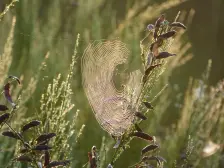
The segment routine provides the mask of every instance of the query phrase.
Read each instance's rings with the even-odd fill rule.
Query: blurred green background
[[[44,71],[39,75],[37,84],[31,96],[24,105],[27,109],[26,117],[34,115],[33,108],[40,112],[40,99],[41,95],[46,89],[48,84],[60,73],[65,76],[68,71],[68,67],[70,63],[78,33],[80,33],[80,43],[77,54],[78,58],[72,83],[72,89],[74,93],[72,97],[72,101],[75,105],[74,116],[77,108],[80,112],[77,122],[77,127],[79,130],[82,124],[86,125],[79,142],[74,147],[73,156],[76,160],[72,163],[72,167],[80,168],[88,160],[87,153],[93,145],[100,147],[102,142],[102,137],[105,136],[106,144],[111,147],[114,142],[107,133],[102,130],[94,117],[83,91],[81,82],[80,59],[84,50],[87,45],[95,40],[118,38],[128,44],[129,48],[132,52],[132,56],[130,61],[132,65],[139,65],[139,53],[140,55],[139,41],[146,35],[145,28],[150,23],[154,23],[160,14],[165,13],[168,20],[173,20],[178,12],[181,11],[180,20],[188,26],[187,30],[176,43],[181,50],[187,43],[191,45],[181,53],[183,58],[190,55],[194,57],[182,65],[174,67],[171,74],[165,73],[166,76],[158,83],[158,90],[161,89],[164,83],[169,83],[169,104],[164,111],[162,119],[159,122],[160,127],[172,130],[173,125],[177,123],[181,115],[181,111],[185,93],[189,83],[189,78],[199,79],[205,70],[210,58],[212,62],[211,72],[208,81],[208,85],[214,85],[224,77],[224,48],[223,44],[224,30],[224,21],[223,17],[224,5],[224,0],[75,0],[20,0],[4,17],[0,23],[0,53],[4,52],[4,45],[8,36],[13,16],[16,16],[16,22],[15,26],[12,50],[12,62],[8,73],[18,76],[24,75],[23,84],[25,88],[28,84],[30,79],[36,75],[41,64],[47,52],[50,53]],[[116,163],[114,167],[125,168],[133,164],[139,160],[140,156],[140,150],[145,144],[134,140],[131,144],[131,148],[125,151]],[[154,129],[145,124],[144,129],[149,133],[156,134],[161,137],[162,142],[165,135],[159,133]],[[0,0],[0,10],[3,11],[10,0]],[[113,152],[108,149],[106,161],[104,164],[108,164]],[[4,164],[12,157],[9,153],[9,157],[2,157]],[[169,156],[170,154],[161,151],[161,155]],[[169,158],[172,159],[177,159],[176,155]],[[169,160],[170,163],[175,160]]]

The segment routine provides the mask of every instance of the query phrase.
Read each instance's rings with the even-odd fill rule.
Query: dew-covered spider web
[[[135,117],[136,103],[138,99],[140,93],[141,85],[140,86],[142,74],[141,75],[140,69],[132,72],[127,72],[123,73],[122,78],[127,80],[120,80],[119,85],[123,87],[117,87],[115,78],[116,74],[119,74],[118,65],[127,65],[128,60],[130,53],[128,49],[125,44],[118,40],[109,40],[107,41],[97,41],[89,45],[86,49],[82,58],[82,71],[83,87],[93,111],[96,118],[102,128],[112,135],[117,136],[121,136],[133,123]]]

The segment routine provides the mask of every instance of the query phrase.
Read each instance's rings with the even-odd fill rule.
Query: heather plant
[[[65,166],[69,164],[71,159],[70,152],[72,148],[68,145],[69,137],[76,138],[77,142],[85,125],[83,125],[80,131],[74,137],[75,129],[75,123],[76,119],[71,123],[66,122],[66,117],[68,117],[70,111],[74,106],[71,102],[70,96],[72,92],[70,88],[70,83],[73,72],[77,51],[79,36],[77,39],[76,45],[72,59],[72,61],[68,75],[65,81],[60,81],[60,76],[53,81],[53,88],[49,83],[46,94],[43,94],[41,101],[41,117],[37,112],[37,117],[30,117],[24,120],[24,115],[27,110],[24,105],[30,98],[34,92],[41,73],[44,69],[46,65],[46,61],[49,57],[49,53],[46,55],[44,60],[40,66],[37,74],[30,81],[26,89],[21,89],[21,86],[19,87],[13,85],[15,80],[20,86],[23,81],[23,76],[19,79],[18,77],[10,75],[8,77],[8,71],[12,61],[12,55],[13,37],[16,20],[17,19],[13,18],[11,29],[5,46],[3,55],[1,57],[1,67],[5,67],[1,71],[1,84],[6,80],[6,84],[3,85],[3,93],[8,105],[0,105],[0,110],[4,112],[0,117],[1,128],[6,131],[1,132],[3,136],[16,140],[16,143],[10,145],[13,153],[14,153],[12,159],[8,163],[1,162],[1,166],[6,167],[14,167],[20,165],[29,165],[40,168],[41,167],[50,167]],[[13,1],[5,10],[1,16],[2,18],[7,11],[15,1]],[[49,140],[53,141],[51,144],[55,144],[55,149],[50,152],[51,148]],[[54,93],[51,98],[48,93],[52,91]],[[1,151],[7,153],[9,149],[3,149]],[[43,120],[46,114],[49,120]],[[5,144],[5,148],[12,142]],[[62,135],[57,139],[57,134]],[[62,125],[56,124],[54,123],[58,122]],[[22,127],[21,122],[25,124]],[[54,141],[52,140],[55,136],[56,137]],[[14,127],[21,127],[20,129],[16,128]],[[51,116],[50,114],[46,112],[51,112]],[[38,118],[41,120],[34,120]],[[1,158],[2,161],[6,159]],[[5,127],[8,127],[7,131]]]
[[[83,87],[97,119],[102,128],[106,130],[117,142],[114,147],[116,150],[111,162],[109,166],[112,166],[126,148],[132,138],[135,137],[149,141],[151,144],[142,149],[142,160],[135,166],[139,167],[152,166],[150,162],[155,160],[160,168],[166,160],[156,153],[147,154],[152,151],[156,151],[159,147],[156,141],[156,138],[145,133],[141,129],[138,124],[147,118],[144,114],[144,106],[148,109],[145,113],[154,109],[151,103],[146,97],[147,90],[150,90],[157,81],[163,70],[162,66],[165,62],[162,60],[165,58],[174,56],[177,54],[172,54],[166,51],[173,40],[173,38],[177,32],[173,29],[186,29],[186,26],[177,21],[179,14],[179,12],[173,23],[169,23],[165,18],[164,14],[159,17],[155,23],[155,25],[151,24],[147,26],[149,33],[144,39],[140,41],[141,55],[143,73],[139,70],[132,72],[126,72],[126,74],[120,77],[120,88],[116,86],[114,72],[119,73],[118,66],[126,63],[127,59],[129,55],[129,51],[123,43],[117,40],[102,42],[96,42],[88,46],[83,55],[82,62]],[[97,157],[96,152],[92,150],[88,155],[91,168],[97,167]],[[151,39],[146,42],[144,41],[147,39]]]
[[[76,138],[76,143],[80,136],[85,125],[83,125],[79,132],[76,133],[75,123],[78,115],[78,111],[74,120],[70,124],[65,118],[69,116],[69,112],[74,106],[71,102],[70,96],[72,92],[70,88],[70,84],[71,78],[73,74],[77,51],[79,37],[78,36],[75,48],[74,53],[67,78],[63,81],[60,81],[60,75],[54,80],[52,86],[50,83],[45,94],[42,95],[40,111],[42,112],[39,115],[37,112],[37,117],[31,117],[34,118],[39,118],[39,120],[32,120],[21,127],[19,131],[13,128],[10,123],[11,122],[13,123],[17,121],[18,117],[14,119],[15,115],[20,111],[18,110],[22,104],[20,100],[24,95],[27,96],[23,91],[17,102],[13,100],[11,94],[11,86],[13,81],[17,81],[18,84],[22,84],[21,83],[20,79],[15,76],[10,76],[7,78],[7,82],[4,86],[4,91],[3,91],[5,98],[11,106],[11,112],[5,112],[10,109],[5,105],[0,105],[0,110],[4,112],[0,117],[1,128],[6,125],[10,131],[6,131],[2,132],[3,136],[18,140],[14,150],[14,155],[11,161],[4,167],[13,167],[19,163],[27,163],[25,164],[40,168],[41,167],[50,167],[65,166],[69,164],[71,160],[71,156],[72,146],[69,146],[68,143],[72,138]],[[55,148],[50,145],[50,140],[53,141],[51,144],[54,144]],[[14,27],[12,25],[12,30]],[[40,65],[40,70],[42,69]],[[45,56],[48,58],[48,55]],[[15,125],[19,123],[13,124]]]

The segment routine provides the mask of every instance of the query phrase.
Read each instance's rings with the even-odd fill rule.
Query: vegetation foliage
[[[223,106],[224,100],[224,84],[222,80],[215,86],[209,86],[208,79],[212,63],[209,60],[207,68],[199,80],[191,78],[185,91],[179,90],[178,84],[170,85],[169,80],[178,68],[188,62],[193,56],[190,43],[189,43],[182,25],[175,34],[175,40],[165,33],[172,31],[171,22],[185,22],[188,28],[194,15],[194,10],[180,12],[178,20],[168,16],[170,23],[164,27],[154,28],[152,32],[148,24],[154,22],[165,11],[182,3],[182,1],[176,0],[161,2],[147,1],[137,2],[130,0],[126,5],[125,14],[120,14],[123,18],[118,17],[118,6],[103,0],[89,1],[45,1],[13,0],[9,5],[5,6],[4,10],[0,15],[1,38],[0,43],[1,58],[0,83],[2,90],[0,113],[1,134],[0,141],[0,167],[61,167],[113,167],[127,167],[131,166],[142,167],[150,166],[157,167],[180,167],[184,168],[195,167],[224,167],[223,146],[224,110]],[[137,108],[139,113],[134,113],[139,119],[120,137],[115,137],[116,141],[98,125],[83,91],[81,73],[81,57],[87,45],[96,40],[112,40],[117,37],[126,44],[131,54],[128,60],[128,70],[133,71],[140,68],[142,73],[141,91],[137,100]],[[160,54],[168,51],[167,56],[173,56],[164,60]],[[156,58],[148,64],[150,53]],[[172,112],[170,106],[176,106],[177,112]],[[139,137],[147,141],[141,141],[132,137]],[[113,148],[115,144],[119,146],[115,149]],[[96,163],[92,163],[95,156]],[[175,53],[175,56],[168,53]]]

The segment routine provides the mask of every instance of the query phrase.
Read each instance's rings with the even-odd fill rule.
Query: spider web
[[[89,102],[91,106],[95,116],[98,122],[102,128],[112,135],[117,136],[121,136],[132,124],[135,117],[135,105],[137,100],[140,93],[140,84],[142,75],[140,70],[125,74],[128,76],[128,81],[122,84],[123,88],[118,90],[115,86],[115,81],[114,76],[117,66],[121,64],[126,64],[130,53],[125,44],[118,40],[110,40],[112,41],[95,42],[87,46],[82,58],[82,81],[83,87]]]

